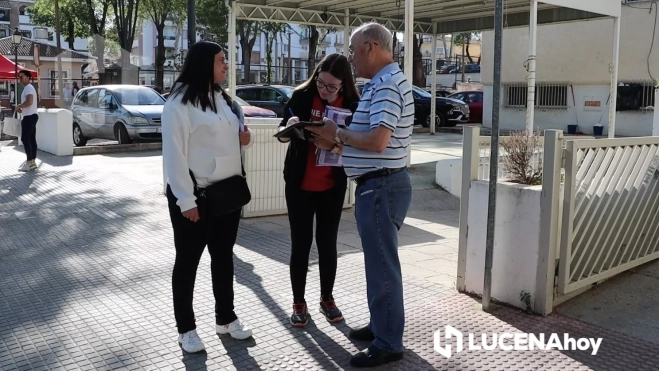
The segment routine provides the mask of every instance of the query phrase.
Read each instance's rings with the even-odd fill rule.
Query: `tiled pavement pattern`
[[[236,310],[241,319],[255,329],[254,338],[244,342],[214,335],[213,306],[208,254],[204,256],[198,272],[195,301],[199,333],[206,343],[207,353],[187,356],[178,348],[171,306],[170,276],[174,257],[171,230],[159,178],[142,176],[146,169],[128,157],[122,170],[72,160],[39,154],[44,161],[39,171],[20,175],[14,171],[24,156],[9,146],[0,151],[0,370],[260,370],[349,369],[349,357],[369,344],[354,343],[346,337],[350,326],[364,325],[368,319],[362,256],[351,233],[355,227],[348,211],[344,216],[339,267],[335,296],[348,322],[334,327],[326,322],[313,306],[313,318],[307,329],[293,329],[288,323],[290,292],[287,266],[289,239],[284,217],[249,219],[242,224],[235,252],[236,278]],[[657,369],[659,362],[656,346],[558,316],[543,318],[528,316],[504,307],[489,315],[474,309],[476,301],[454,292],[450,286],[455,252],[455,210],[440,210],[443,206],[456,207],[438,197],[439,190],[415,191],[415,204],[401,238],[407,314],[406,359],[382,369],[413,370],[451,369],[460,370],[536,370],[565,369],[628,370]],[[433,332],[449,324],[465,332],[569,332],[572,336],[605,337],[597,357],[581,352],[478,352],[464,351],[447,360],[432,350]],[[308,278],[307,299],[311,304],[319,296],[317,267],[313,263]]]

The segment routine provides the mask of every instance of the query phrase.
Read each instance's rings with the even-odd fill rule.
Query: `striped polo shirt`
[[[344,144],[342,157],[344,170],[350,179],[354,179],[366,173],[385,168],[399,168],[407,166],[408,147],[410,146],[413,129],[415,109],[411,83],[407,81],[397,63],[391,63],[378,72],[363,88],[362,95],[349,127],[349,131],[366,132],[382,125],[393,131],[386,149],[381,153],[362,150]]]

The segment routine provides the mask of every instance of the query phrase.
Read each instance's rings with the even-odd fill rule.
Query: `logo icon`
[[[452,346],[449,344],[442,346],[441,343],[441,331],[439,330],[434,333],[434,350],[440,354],[448,359],[452,357]],[[445,329],[445,339],[449,340],[453,337],[457,338],[456,354],[462,351],[464,346],[463,343],[463,335],[460,331],[449,325]]]

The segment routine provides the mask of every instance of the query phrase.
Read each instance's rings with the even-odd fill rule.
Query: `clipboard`
[[[305,140],[304,134],[302,131],[305,127],[310,126],[321,126],[325,124],[323,122],[315,121],[302,121],[288,127],[280,131],[273,135],[273,137],[278,138],[300,139]]]

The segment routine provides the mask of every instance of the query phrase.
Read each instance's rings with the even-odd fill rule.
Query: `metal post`
[[[617,99],[618,72],[619,68],[618,68],[620,48],[620,17],[614,17],[614,32],[613,55],[613,62],[611,70],[611,83],[610,94],[609,117],[608,138],[615,138],[616,117]]]
[[[187,13],[188,35],[188,51],[192,45],[196,42],[196,19],[195,0],[187,0]]]
[[[431,82],[432,85],[431,90],[431,107],[430,134],[433,135],[435,134],[436,127],[436,85],[437,77],[436,73],[437,51],[437,23],[433,21],[432,28],[433,32],[432,47],[432,62],[431,75],[432,73]]]
[[[546,130],[544,134],[543,157],[543,169],[541,200],[540,235],[538,260],[537,264],[536,295],[534,303],[534,312],[544,315],[551,313],[553,306],[553,300],[556,259],[560,236],[560,186],[561,180],[563,132],[559,130]]]
[[[529,30],[529,54],[527,62],[528,77],[527,98],[527,110],[526,125],[527,133],[529,136],[533,133],[535,106],[536,69],[536,55],[537,33],[537,20],[538,0],[531,0]]]
[[[411,83],[413,83],[413,54],[414,46],[413,48],[414,40],[414,0],[407,0],[405,3],[405,16],[404,39],[405,54],[404,59],[404,74],[407,80]]]
[[[55,17],[56,39],[57,66],[58,96],[58,107],[64,107],[63,92],[63,83],[62,74],[63,72],[61,56],[62,52],[61,47],[61,37],[60,18],[59,1],[55,0]],[[41,86],[37,87],[40,91]]]
[[[344,44],[343,55],[348,56],[348,49],[350,42],[350,33],[351,29],[350,24],[350,12],[348,7],[344,11]]]
[[[405,0],[405,11],[404,44],[405,48],[404,65],[404,74],[406,79],[413,85],[413,54],[414,46],[413,48],[414,40],[414,0]],[[407,167],[411,166],[411,144],[407,151]]]
[[[496,0],[495,7],[495,31],[494,54],[493,95],[492,118],[492,132],[490,156],[490,164],[489,187],[488,210],[485,260],[484,283],[482,302],[483,311],[489,310],[491,295],[492,277],[493,254],[495,231],[496,196],[498,177],[499,126],[500,97],[501,93],[501,75],[502,53],[503,19],[503,0]]]
[[[235,97],[236,87],[236,65],[235,67],[236,59],[236,23],[237,5],[236,1],[227,0],[229,12],[228,37],[229,44],[228,48],[229,68],[229,94],[233,97]]]
[[[465,126],[463,130],[463,147],[461,185],[460,196],[459,237],[458,266],[456,284],[456,289],[461,292],[465,291],[468,230],[468,215],[470,198],[469,193],[472,181],[478,180],[478,169],[480,158],[480,126]]]

